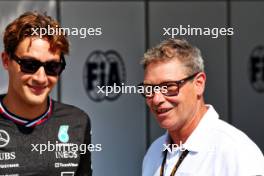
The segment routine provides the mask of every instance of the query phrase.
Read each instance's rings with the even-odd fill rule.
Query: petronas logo
[[[64,142],[62,143],[67,143],[69,141],[69,137],[68,133],[69,125],[61,125],[59,129],[58,136],[59,141]]]

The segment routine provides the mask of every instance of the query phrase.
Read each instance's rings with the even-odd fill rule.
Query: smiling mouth
[[[164,108],[162,109],[157,109],[156,112],[158,115],[164,114],[170,111],[172,108]]]
[[[34,86],[28,85],[28,86],[33,93],[39,94],[43,93],[46,88],[45,86]]]

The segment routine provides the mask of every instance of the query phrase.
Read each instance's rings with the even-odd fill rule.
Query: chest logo
[[[0,128],[0,148],[2,148],[6,146],[6,144],[7,146],[10,140],[9,134],[4,130],[1,130]]]
[[[58,138],[60,142],[67,143],[69,141],[69,137],[68,133],[69,125],[61,125],[59,129],[58,136]]]

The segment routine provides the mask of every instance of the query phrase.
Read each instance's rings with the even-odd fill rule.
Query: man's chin
[[[161,121],[158,121],[160,127],[169,131],[173,131],[177,129],[178,129],[177,122],[173,121],[170,119],[165,119]]]
[[[160,121],[159,119],[158,123],[159,121],[159,126],[164,129],[170,129],[172,126],[172,124],[166,119],[162,120]]]
[[[47,95],[45,94],[40,95],[36,95],[32,94],[33,95],[26,95],[26,99],[27,103],[33,106],[43,105],[41,104],[46,103]]]

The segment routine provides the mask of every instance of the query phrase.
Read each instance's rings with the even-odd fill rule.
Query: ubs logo
[[[0,130],[0,148],[2,148],[6,146],[6,144],[7,146],[10,140],[9,134],[4,130]]]
[[[98,93],[98,89],[99,90],[97,86],[103,87],[104,86],[114,86],[114,82],[117,86],[121,86],[123,82],[124,84],[126,80],[126,78],[125,65],[121,56],[119,53],[113,50],[109,50],[105,52],[98,50],[96,50],[91,53],[87,58],[84,68],[83,73],[83,77],[84,85],[86,92],[90,98],[94,101],[98,102],[102,101],[106,99],[111,101],[116,99],[118,98],[120,94],[112,93],[107,96],[106,95],[102,93]]]
[[[250,81],[253,88],[258,92],[264,92],[264,46],[256,46],[251,53],[250,57],[250,61],[249,65],[250,65],[249,69],[250,75]]]

